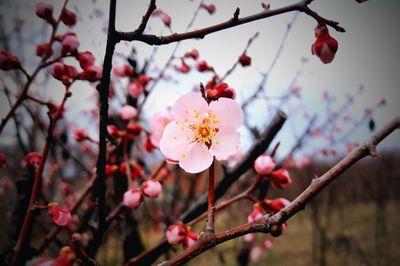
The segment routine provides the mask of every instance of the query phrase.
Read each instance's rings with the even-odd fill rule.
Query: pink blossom
[[[41,18],[47,20],[45,21],[50,21],[52,18],[53,11],[53,7],[51,4],[43,3],[38,3],[36,6],[36,12],[37,16]]]
[[[60,207],[58,203],[53,202],[48,204],[48,211],[49,215],[54,223],[59,226],[62,227],[68,226],[71,222],[72,218],[70,211],[65,207]]]
[[[318,56],[323,63],[327,64],[333,61],[334,58],[338,48],[338,44],[337,40],[331,37],[329,33],[328,29],[326,25],[319,25],[315,28],[315,32],[316,40],[314,43],[311,48],[312,54]]]
[[[272,173],[272,172],[276,165],[274,160],[271,156],[263,154],[262,153],[254,162],[254,167],[256,171],[259,175],[266,176]]]
[[[61,43],[61,50],[62,54],[67,55],[65,54],[75,53],[77,50],[80,44],[80,43],[76,36],[71,34],[69,34],[64,37]]]
[[[162,187],[160,183],[156,180],[148,180],[143,183],[143,191],[145,195],[151,198],[157,198],[161,192],[162,191]]]
[[[102,76],[102,71],[103,71],[102,67],[97,66],[93,65],[90,65],[85,68],[83,72],[79,73],[79,78],[91,82],[99,81]]]
[[[171,18],[168,14],[164,13],[163,14],[161,17],[161,19],[165,26],[170,27],[171,23]]]
[[[278,188],[284,188],[291,184],[292,181],[288,171],[285,169],[278,169],[280,170],[273,171],[268,177],[269,180]]]
[[[61,21],[67,26],[71,27],[75,25],[77,20],[77,17],[75,13],[65,8],[64,8],[61,14]]]
[[[128,85],[128,93],[132,98],[136,99],[144,92],[144,88],[142,84],[136,80]]]
[[[268,238],[266,239],[265,240],[263,244],[265,251],[270,251],[268,250],[272,249],[273,245],[272,239]]]
[[[165,112],[158,112],[152,115],[149,122],[150,126],[151,135],[150,138],[151,142],[154,146],[159,147],[161,138],[163,133],[164,129],[168,123],[172,121],[173,119],[171,112],[167,111]]]
[[[197,49],[192,49],[192,50],[185,53],[184,56],[186,57],[190,57],[194,59],[195,60],[199,57],[199,53]]]
[[[177,223],[179,224],[170,225],[167,230],[166,232],[166,236],[167,240],[170,245],[175,245],[179,243],[184,239],[186,232],[186,227],[181,223]]]
[[[172,114],[174,118],[165,128],[160,143],[160,149],[165,156],[173,160],[179,161],[179,165],[186,171],[190,173],[197,173],[206,169],[211,165],[214,156],[219,160],[225,160],[231,155],[235,154],[240,141],[240,133],[237,131],[242,124],[243,120],[243,114],[241,108],[234,100],[226,98],[221,98],[208,104],[198,93],[189,93],[180,97],[176,102],[172,109]]]
[[[141,190],[136,188],[137,189],[131,189],[124,193],[123,198],[123,204],[131,208],[138,208],[142,200],[142,192]]]
[[[220,83],[211,87],[211,83],[209,89],[207,89],[207,98],[210,100],[217,100],[222,97],[234,99],[232,98],[235,98],[235,92],[233,88],[229,87],[229,85],[225,83]]]
[[[130,120],[136,118],[137,114],[137,109],[129,105],[124,105],[119,112],[119,114],[123,120]]]

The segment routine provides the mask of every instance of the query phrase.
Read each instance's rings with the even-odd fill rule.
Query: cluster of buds
[[[274,171],[276,164],[274,160],[271,156],[263,154],[258,157],[254,162],[254,168],[256,172],[260,175],[265,177],[276,187],[282,189],[286,187],[291,184],[292,181],[289,172],[285,169],[279,169]]]
[[[169,226],[166,232],[166,236],[167,240],[170,245],[176,245],[182,243],[184,249],[187,249],[197,241],[199,237],[198,233],[192,231],[190,226],[186,226],[181,222],[178,223],[173,225]]]
[[[140,188],[137,188],[131,189],[124,193],[123,198],[123,202],[125,206],[132,208],[138,208],[143,200],[143,196],[145,196],[151,198],[157,198],[160,194],[162,190],[162,186],[159,181],[151,179],[144,182]]]
[[[44,3],[38,3],[36,6],[36,15],[40,18],[41,18],[53,26],[55,26],[56,22],[56,20],[53,16],[54,7],[50,4]],[[61,11],[60,18],[61,22],[63,22],[66,26],[71,27],[75,25],[77,20],[77,17],[75,13],[71,11],[66,8],[65,8]]]

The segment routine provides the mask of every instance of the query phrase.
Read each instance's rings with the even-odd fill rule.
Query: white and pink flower
[[[180,166],[187,172],[192,173],[197,173],[206,169],[211,165],[214,156],[219,160],[224,160],[236,153],[240,140],[240,135],[238,131],[243,121],[243,114],[241,108],[234,100],[227,98],[219,98],[218,101],[214,101],[209,104],[197,93],[189,93],[180,97],[176,102],[172,109],[173,120],[165,127],[160,143],[160,148],[163,154],[168,158],[178,162]]]
[[[138,208],[142,200],[142,192],[140,189],[136,188],[137,189],[131,189],[124,193],[123,197],[123,201],[124,205],[129,207],[132,208]]]
[[[161,192],[162,190],[162,185],[156,180],[148,180],[143,183],[143,193],[147,196],[151,198],[157,198]]]
[[[274,160],[271,156],[265,154],[261,154],[254,162],[254,168],[259,175],[266,176],[272,173],[273,169],[275,168],[276,164]]]

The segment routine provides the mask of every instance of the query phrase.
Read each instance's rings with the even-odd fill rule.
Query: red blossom
[[[68,34],[63,37],[61,44],[61,51],[63,55],[71,54],[75,54],[80,44],[80,43],[76,35],[72,34]]]
[[[87,66],[84,70],[84,71],[79,73],[79,78],[83,80],[86,80],[90,82],[95,82],[101,79],[102,75],[102,71],[103,71],[102,67],[91,65],[92,66]]]
[[[196,62],[196,68],[199,72],[212,71],[213,71],[213,67],[208,65],[208,63],[204,60],[200,60]]]
[[[95,58],[93,54],[89,51],[85,51],[85,52],[78,53],[76,56],[77,61],[78,60],[80,65],[82,69],[85,69],[90,66],[94,65],[95,61]]]
[[[73,130],[73,135],[74,139],[78,142],[80,142],[84,140],[88,139],[88,136],[85,130],[81,128],[77,128]]]
[[[126,127],[126,131],[130,134],[136,137],[139,136],[142,130],[142,128],[139,124],[135,123],[131,124],[128,124]]]
[[[260,204],[255,204],[253,210],[248,216],[248,223],[251,223],[258,219],[260,219],[264,217],[263,210],[259,205]]]
[[[40,57],[41,57],[46,54],[46,56],[50,56],[49,57],[53,54],[53,51],[51,47],[49,47],[48,43],[41,43],[36,46],[36,55]]]
[[[61,21],[67,26],[71,27],[75,25],[77,20],[77,17],[75,13],[65,8],[64,8],[61,14]]]
[[[42,155],[40,153],[36,152],[30,152],[25,156],[24,161],[26,166],[31,167],[37,168],[39,165],[42,159]]]
[[[167,232],[166,231],[166,236],[167,240],[170,245],[174,245],[178,244],[183,241],[186,234],[186,230],[187,230],[184,224],[180,222],[180,223],[172,225],[169,226]]]
[[[228,84],[224,83],[221,83],[215,86],[211,89],[207,91],[207,98],[210,100],[217,100],[222,97],[234,99],[232,98],[235,98],[235,93],[234,89],[229,87]]]
[[[269,180],[278,188],[284,188],[291,184],[292,181],[289,172],[285,169],[278,169],[280,170],[273,171],[268,177]]]
[[[272,173],[272,172],[276,165],[274,160],[271,156],[263,154],[264,155],[260,155],[254,162],[254,168],[259,175],[266,176]]]

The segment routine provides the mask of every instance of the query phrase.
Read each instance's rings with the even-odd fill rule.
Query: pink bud
[[[162,187],[160,183],[156,180],[148,180],[143,183],[143,191],[145,195],[151,198],[157,198],[161,192],[162,191]]]
[[[251,262],[255,262],[259,261],[259,260],[261,256],[263,251],[262,250],[259,246],[257,246],[253,247],[250,251],[250,258]]]
[[[132,98],[136,99],[144,92],[144,88],[142,84],[140,82],[136,81],[131,83],[128,86],[128,93]]]
[[[79,73],[79,78],[83,80],[86,80],[90,82],[95,82],[101,79],[102,75],[102,71],[103,71],[102,67],[92,65],[86,67],[83,72]]]
[[[52,16],[53,10],[53,6],[50,4],[42,3],[38,3],[36,6],[36,12],[37,16],[47,21],[51,21],[53,19]]]
[[[215,5],[213,4],[207,4],[209,5],[202,3],[201,6],[203,8],[211,15],[215,13],[216,9]]]
[[[165,26],[170,27],[171,23],[171,18],[168,14],[164,13],[163,14],[161,17],[161,19]]]
[[[181,62],[181,66],[177,67],[179,66],[175,66],[175,68],[178,72],[186,74],[186,73],[190,72],[191,69],[189,65],[182,59]]]
[[[95,58],[93,54],[89,51],[85,51],[85,52],[78,53],[76,56],[77,61],[78,60],[80,65],[82,69],[85,69],[90,66],[94,65],[95,61]]]
[[[188,228],[184,237],[183,241],[183,245],[184,249],[186,249],[193,245],[198,239],[199,237],[198,233],[192,231],[190,230],[192,229]]]
[[[213,71],[213,67],[209,66],[207,62],[204,60],[200,60],[196,62],[196,68],[199,72],[212,71]]]
[[[276,165],[274,159],[270,156],[265,154],[261,154],[254,162],[254,166],[255,170],[259,175],[266,176],[272,173],[272,172]]]
[[[107,125],[107,129],[108,135],[109,133],[112,137],[117,138],[121,137],[125,134],[123,132],[118,129],[115,125]]]
[[[6,71],[14,69],[18,69],[20,67],[20,63],[18,58],[15,56],[3,50],[0,50],[0,69]]]
[[[40,57],[42,57],[45,53],[47,56],[51,56],[53,53],[53,51],[51,47],[49,50],[49,46],[48,43],[41,43],[43,44],[38,44],[36,47],[36,55]]]
[[[70,35],[66,35],[63,39],[61,43],[61,51],[63,55],[76,53],[77,50],[80,44],[80,43],[76,36],[71,34]]]
[[[311,48],[312,54],[318,56],[323,63],[326,64],[332,62],[334,58],[338,48],[338,44],[337,40],[331,37],[329,33],[328,29],[326,25],[319,25],[315,28],[315,32],[316,40],[314,43]]]
[[[75,128],[77,129],[73,129],[73,135],[74,139],[78,142],[80,142],[86,139],[88,139],[88,136],[85,130],[81,128]]]
[[[239,60],[238,60],[240,64],[244,67],[251,65],[251,57],[250,57],[246,54],[242,54],[239,58]]]
[[[48,204],[48,211],[49,215],[54,223],[59,226],[62,227],[68,226],[71,222],[72,218],[70,211],[65,207],[60,207],[58,203],[53,202]]]
[[[284,198],[279,198],[271,200],[266,200],[264,201],[266,205],[268,210],[272,212],[274,214],[278,212],[282,209],[289,205],[290,203],[291,202]]]
[[[166,235],[167,240],[170,245],[175,245],[179,243],[184,239],[186,232],[186,228],[183,223],[179,223],[175,225],[170,225],[167,230]]]
[[[229,87],[228,84],[224,83],[222,83],[215,85],[213,88],[207,91],[207,98],[211,100],[217,100],[222,97],[234,99],[232,98],[235,98],[235,93],[234,89]]]
[[[29,152],[25,157],[24,161],[26,165],[26,166],[31,167],[35,167],[36,169],[39,165],[42,159],[42,155],[40,153],[34,152]]]
[[[137,189],[131,189],[124,193],[123,198],[123,204],[131,208],[138,208],[142,200],[142,192],[140,189],[136,188]]]
[[[262,208],[259,206],[254,206],[254,207],[253,211],[249,214],[248,219],[248,223],[251,223],[258,219],[262,219],[264,216]]]
[[[256,235],[255,233],[252,233],[244,235],[244,241],[249,243],[254,241],[256,239]]]
[[[285,169],[278,169],[280,170],[273,171],[268,177],[269,180],[278,188],[284,188],[291,184],[292,181],[288,171]]]
[[[265,251],[270,251],[268,250],[272,249],[273,245],[272,239],[268,238],[266,239],[265,240],[263,244]]]
[[[132,76],[135,72],[135,70],[131,67],[127,65],[124,65],[120,66],[115,66],[113,67],[113,71],[114,75],[121,77],[128,77]]]
[[[3,168],[6,164],[6,160],[7,162],[6,157],[3,153],[2,153],[0,153],[0,168]]]
[[[75,25],[77,20],[77,17],[75,13],[65,8],[64,9],[61,14],[61,21],[67,26],[71,27]]]
[[[197,60],[198,56],[199,58],[199,53],[197,49],[193,49],[190,51],[185,53],[184,57],[190,57],[194,59],[195,60]]]
[[[125,105],[120,109],[119,114],[122,119],[126,121],[129,120],[136,118],[137,114],[137,109],[129,105]]]

